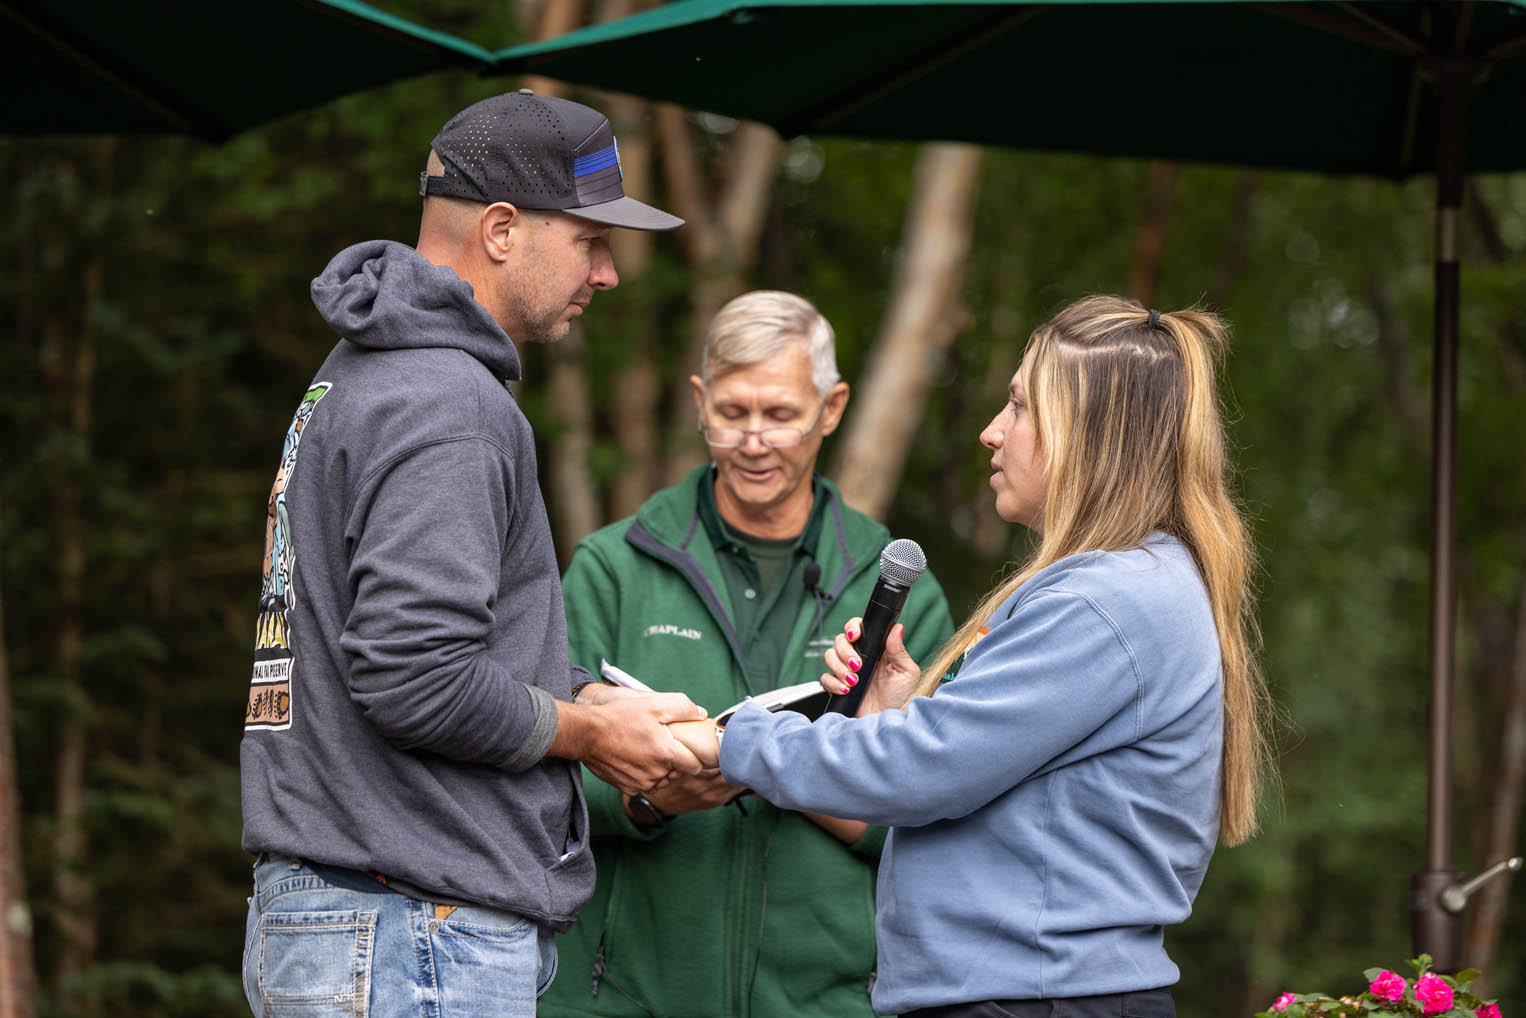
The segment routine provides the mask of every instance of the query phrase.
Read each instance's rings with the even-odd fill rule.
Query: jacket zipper
[[[688,552],[666,546],[637,521],[627,533],[626,539],[630,544],[674,568],[689,581],[691,587],[720,623],[747,687],[747,672],[738,637],[714,587],[697,562]],[[737,935],[731,939],[743,956],[732,958],[727,971],[737,974],[732,992],[738,1018],[748,1018],[751,1012],[750,988],[761,960],[763,929],[754,934],[752,973],[741,973],[749,939],[745,920],[747,881],[744,877],[747,867],[737,867],[733,887],[737,908]],[[826,616],[839,599],[840,592],[860,570],[861,564],[848,559],[847,566],[838,576],[831,590],[815,593],[811,631],[818,634]],[[604,954],[605,939],[614,905],[616,885],[612,883],[610,900],[593,967],[593,991],[595,997],[606,966]],[[650,1015],[651,1010],[609,979],[610,985]],[[735,822],[743,824],[748,814],[739,800],[733,800],[742,814]],[[842,533],[842,520],[837,516],[838,533]],[[774,832],[771,827],[765,842],[771,841]],[[691,533],[698,520],[697,514],[691,525]],[[775,824],[783,815],[777,813]],[[759,914],[760,922],[767,917]],[[784,661],[791,660],[787,652]]]

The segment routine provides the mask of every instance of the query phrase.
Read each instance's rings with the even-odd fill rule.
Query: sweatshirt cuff
[[[872,861],[880,858],[888,829],[883,826],[869,825],[865,832],[858,840],[848,847],[851,853],[864,859]]]
[[[558,719],[556,701],[550,693],[540,687],[525,685],[535,714],[531,730],[520,747],[502,766],[510,772],[518,772],[526,770],[538,763],[547,753],[555,737]]]

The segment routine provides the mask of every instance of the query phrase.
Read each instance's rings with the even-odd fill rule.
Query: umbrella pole
[[[1432,411],[1433,449],[1432,480],[1433,535],[1431,576],[1429,749],[1426,868],[1416,873],[1412,883],[1412,930],[1415,953],[1431,954],[1438,971],[1456,971],[1460,920],[1441,906],[1441,891],[1458,880],[1451,861],[1451,730],[1455,632],[1454,496],[1457,368],[1460,293],[1456,235],[1462,195],[1462,118],[1467,69],[1462,60],[1442,58],[1435,65],[1439,105],[1438,185],[1434,277],[1435,290]]]

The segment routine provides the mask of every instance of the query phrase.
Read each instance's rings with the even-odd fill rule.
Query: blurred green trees
[[[0,312],[10,327],[0,351],[0,571],[22,799],[24,851],[44,1015],[242,1015],[238,970],[249,865],[239,848],[237,750],[248,671],[267,491],[290,411],[333,340],[308,303],[307,283],[342,246],[378,235],[412,241],[417,225],[416,178],[429,137],[450,112],[511,84],[445,76],[396,86],[279,123],[215,149],[169,138],[0,142],[0,171],[13,187],[0,227]],[[1261,621],[1269,679],[1284,710],[1281,801],[1268,808],[1262,837],[1217,856],[1192,919],[1168,938],[1184,974],[1177,998],[1184,1018],[1252,1013],[1284,989],[1343,991],[1350,973],[1409,956],[1408,880],[1423,858],[1427,630],[1431,187],[1187,167],[1167,175],[1141,163],[991,151],[986,160],[965,287],[966,324],[944,361],[889,523],[922,543],[959,614],[1024,550],[1022,535],[993,521],[978,430],[996,409],[1029,328],[1071,297],[1149,282],[1162,309],[1204,300],[1233,321],[1237,339],[1225,377],[1246,502],[1263,556]],[[1526,177],[1477,180],[1465,229],[1458,500],[1461,583],[1455,844],[1459,869],[1483,866],[1511,680],[1526,669],[1526,482]],[[797,138],[789,143],[750,282],[809,295],[837,326],[843,375],[856,382],[887,300],[915,151],[912,146]],[[608,413],[633,348],[654,351],[664,381],[686,374],[688,272],[674,238],[659,238],[644,277],[596,300],[583,326],[596,431],[591,460],[602,505],[622,463]],[[1493,957],[1483,958],[1490,997],[1526,999],[1526,899],[1517,881]],[[520,397],[545,440],[561,426],[546,396],[547,351],[530,347]],[[1159,261],[1141,267],[1145,221],[1161,240]],[[1515,845],[1520,803],[1504,804]]]

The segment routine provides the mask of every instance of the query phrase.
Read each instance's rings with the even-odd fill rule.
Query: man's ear
[[[703,382],[699,375],[691,375],[690,380],[693,391],[694,400],[697,411],[703,412]]]
[[[478,236],[485,255],[491,262],[500,263],[508,259],[518,237],[514,232],[516,228],[524,229],[525,218],[514,205],[503,201],[486,206],[478,221]]]
[[[829,392],[824,403],[821,420],[821,428],[823,436],[833,433],[839,425],[847,405],[850,393],[850,386],[844,381],[839,381]]]

